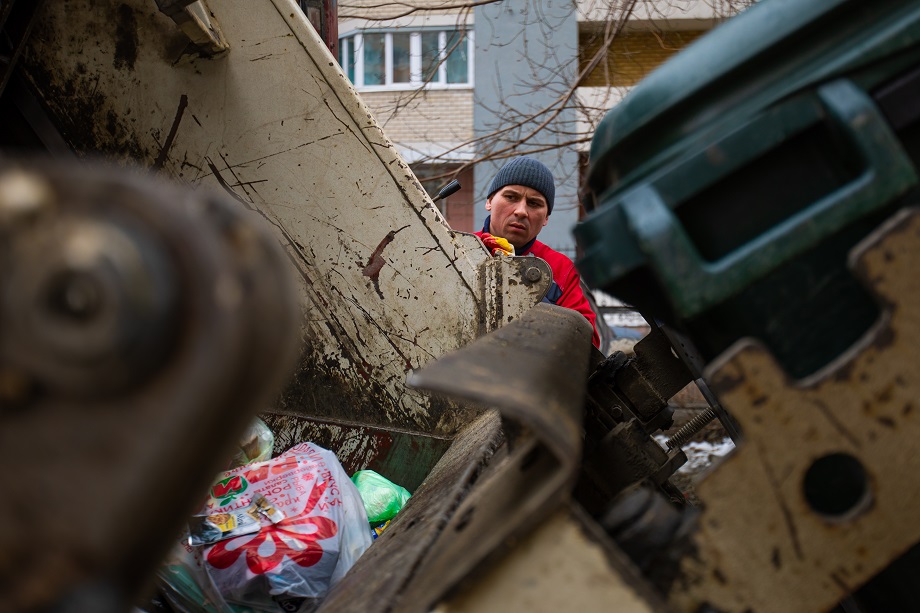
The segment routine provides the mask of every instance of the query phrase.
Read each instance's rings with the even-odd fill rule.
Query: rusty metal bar
[[[411,375],[410,384],[480,405],[497,408],[506,420],[507,456],[502,462],[494,463],[453,514],[398,601],[400,610],[426,610],[443,596],[446,590],[475,571],[481,571],[486,560],[500,556],[509,540],[523,534],[568,499],[577,475],[581,450],[583,404],[591,352],[591,330],[584,318],[575,311],[540,303],[517,320]]]

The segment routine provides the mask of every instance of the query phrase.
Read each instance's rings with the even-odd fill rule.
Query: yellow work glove
[[[512,256],[515,254],[513,245],[510,244],[506,239],[488,234],[484,234],[481,238],[483,243],[493,256],[499,255]]]

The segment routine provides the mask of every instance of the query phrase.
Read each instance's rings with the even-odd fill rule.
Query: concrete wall
[[[441,90],[362,92],[361,97],[373,111],[389,139],[395,144],[409,163],[414,163],[428,155],[435,155],[456,147],[471,140],[473,135],[473,90],[454,90]],[[456,151],[450,157],[457,161],[471,158],[472,151],[467,147]]]
[[[606,50],[602,51],[604,24],[597,22],[581,22],[579,26],[580,53],[579,62],[581,70],[600,52],[604,54],[603,60],[587,77],[584,85],[590,87],[619,87],[635,85],[649,73],[673,55],[707,32],[698,30],[656,31],[624,31],[617,35]]]
[[[509,155],[530,153],[536,149],[556,146],[568,137],[559,132],[574,132],[577,119],[573,110],[564,111],[552,119],[553,130],[539,127],[549,116],[543,113],[517,127],[512,126],[532,114],[552,106],[556,100],[567,92],[578,64],[578,25],[574,3],[555,0],[504,0],[496,3],[476,7],[474,12],[476,56],[475,72],[474,131],[478,138],[499,130],[512,129],[488,151],[480,150],[479,154]],[[570,232],[578,217],[578,154],[572,147],[532,154],[553,170],[556,181],[555,206],[548,225],[540,235],[540,240],[570,256],[574,256],[574,240]],[[487,186],[504,160],[476,164],[476,196],[474,213],[476,225],[481,225],[487,213],[484,208]],[[516,146],[516,142],[530,133],[535,135],[526,145]]]

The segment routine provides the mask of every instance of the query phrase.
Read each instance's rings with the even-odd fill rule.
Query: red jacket
[[[522,253],[516,251],[515,255],[521,256],[531,254],[544,260],[549,264],[553,274],[553,282],[543,301],[577,311],[583,315],[591,324],[593,331],[592,343],[596,348],[600,348],[600,341],[596,326],[596,314],[591,309],[581,287],[580,277],[572,261],[566,256],[552,249],[538,240],[534,240]],[[474,233],[481,238],[486,232],[481,232]]]

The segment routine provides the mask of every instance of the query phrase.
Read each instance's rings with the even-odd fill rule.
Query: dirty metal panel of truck
[[[506,421],[507,455],[501,462],[493,462],[461,503],[425,557],[398,604],[404,610],[429,610],[452,586],[476,570],[484,570],[484,560],[499,557],[508,543],[535,527],[567,500],[576,480],[581,452],[583,406],[591,349],[591,328],[577,311],[540,303],[519,319],[420,370],[410,378],[410,384],[472,402],[495,407]]]
[[[421,560],[441,534],[447,521],[478,479],[484,467],[500,460],[504,448],[500,416],[496,411],[485,411],[469,422],[453,440],[450,447],[433,468],[419,489],[414,491],[406,506],[342,580],[334,586],[320,607],[319,612],[360,611],[367,613],[380,613],[409,610],[394,605],[405,586],[419,569]]]
[[[507,611],[615,611],[619,613],[661,613],[670,611],[659,595],[652,591],[622,552],[610,544],[608,539],[578,505],[573,504],[561,508],[550,514],[531,532],[527,534],[491,572],[464,586],[432,610],[438,613],[503,613]]]
[[[301,281],[305,347],[297,377],[275,409],[349,424],[392,425],[406,431],[452,436],[470,414],[404,387],[406,373],[465,343],[498,324],[482,306],[480,266],[489,256],[475,237],[452,232],[293,1],[287,0],[208,0],[210,19],[219,29],[230,50],[213,57],[197,52],[183,32],[150,1],[68,0],[46,4],[22,60],[23,69],[67,141],[82,155],[98,154],[139,163],[188,183],[225,189],[243,206],[272,225]],[[513,318],[528,300],[516,301],[502,312]],[[508,291],[535,292],[519,284]]]
[[[744,340],[709,368],[708,377],[726,408],[740,423],[746,437],[735,452],[696,488],[706,506],[696,540],[699,556],[685,560],[683,580],[669,597],[681,610],[695,610],[703,601],[722,611],[827,611],[920,540],[916,511],[920,503],[920,459],[913,443],[920,435],[915,351],[920,339],[920,297],[914,275],[920,263],[920,213],[907,208],[870,236],[854,251],[853,270],[877,299],[884,314],[859,343],[815,376],[794,384],[763,347]]]
[[[302,441],[321,442],[322,446],[334,451],[348,474],[352,474],[359,470],[369,469],[385,475],[392,481],[415,493],[437,461],[443,456],[451,444],[452,439],[413,433],[405,433],[393,429],[354,425],[347,425],[315,419],[305,419],[301,417],[275,414],[262,414],[262,418],[275,434],[275,453],[279,453]]]
[[[298,349],[295,337],[299,313],[294,286],[283,267],[285,257],[272,234],[224,194],[206,192],[90,164],[6,161],[0,165],[0,461],[8,469],[0,509],[0,613],[55,610],[128,610],[128,600],[148,583],[149,575],[175,540],[191,509],[232,452],[246,424],[293,366]],[[95,607],[82,597],[98,597]]]

